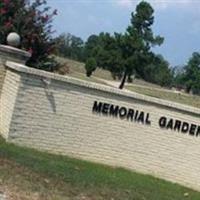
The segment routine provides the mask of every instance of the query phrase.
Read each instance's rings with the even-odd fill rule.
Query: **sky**
[[[135,10],[136,5],[141,1],[139,0],[47,0],[48,5],[58,10],[58,14],[53,21],[53,25],[57,35],[64,33],[70,33],[81,38],[85,41],[91,34],[98,34],[103,31],[111,33],[118,32],[124,32],[130,23],[131,12]],[[200,52],[200,0],[145,0],[151,4],[155,11],[154,15],[155,17],[153,28],[154,33],[165,38],[164,42],[160,47],[156,47],[154,51],[159,54],[162,54],[172,67],[177,66],[182,66],[187,63],[188,60],[194,51]]]

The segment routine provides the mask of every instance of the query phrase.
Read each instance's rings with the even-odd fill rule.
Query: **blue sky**
[[[97,34],[103,31],[111,33],[116,32],[124,32],[130,21],[130,13],[135,10],[135,7],[140,0],[47,0],[48,5],[54,8],[58,9],[58,16],[55,17],[54,23],[54,28],[57,32],[57,34],[64,33],[70,33],[80,37],[85,40],[92,34]],[[155,11],[155,22],[153,28],[154,32],[164,37],[165,39],[164,43],[161,47],[157,47],[154,51],[163,55],[169,62],[171,66],[184,65],[194,51],[200,51],[200,0],[147,0],[153,7]]]

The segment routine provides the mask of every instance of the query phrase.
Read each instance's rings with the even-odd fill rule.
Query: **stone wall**
[[[7,71],[1,98],[1,112],[3,116],[0,129],[3,136],[10,142],[54,153],[61,154],[114,166],[118,166],[128,168],[140,172],[149,174],[175,182],[200,190],[200,140],[198,127],[200,124],[200,111],[199,109],[138,94],[119,90],[107,86],[91,83],[38,70],[29,68],[25,66],[11,62],[7,62]],[[187,122],[190,127],[186,132],[186,127]]]

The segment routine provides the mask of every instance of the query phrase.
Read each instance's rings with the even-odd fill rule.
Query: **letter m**
[[[119,110],[119,106],[117,106],[111,105],[110,108],[110,115],[116,117],[117,117]]]
[[[99,102],[95,101],[93,107],[93,112],[95,112],[100,113],[102,109],[102,105],[103,105],[101,102],[97,103]]]

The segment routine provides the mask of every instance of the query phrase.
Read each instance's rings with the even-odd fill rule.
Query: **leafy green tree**
[[[56,38],[55,37],[54,41],[56,45],[57,53],[62,56],[65,57],[75,60],[82,61],[84,61],[85,56],[84,53],[84,44],[83,40],[79,37],[77,37],[69,33],[65,34],[66,33],[62,34]]]
[[[86,43],[86,49],[88,56],[93,56],[97,61],[98,65],[104,68],[109,70],[115,76],[121,77],[123,74],[123,77],[119,88],[122,89],[127,78],[128,75],[129,79],[132,74],[136,74],[144,79],[146,71],[145,68],[150,64],[155,56],[153,52],[151,52],[151,48],[157,45],[161,45],[164,39],[159,36],[154,36],[152,29],[152,26],[154,22],[154,18],[153,15],[154,11],[150,4],[143,1],[138,4],[136,8],[136,12],[131,14],[131,23],[124,34],[118,33],[111,35],[108,33],[100,33],[98,36],[94,35],[91,36]]]
[[[124,60],[123,59],[121,49],[119,45],[118,36],[118,35],[116,32],[113,37],[108,33],[100,33],[99,36],[100,44],[99,51],[97,51],[96,58],[96,59],[98,62],[98,66],[100,66],[104,68],[105,69],[110,71],[114,79],[118,78],[122,78],[121,77],[123,73]]]
[[[186,66],[185,67],[185,77],[184,77],[186,88],[188,92],[192,90],[194,93],[199,94],[200,94],[200,53],[194,52],[188,62]]]
[[[90,35],[92,36],[89,36],[85,44],[85,53],[86,59],[90,57],[96,57],[97,53],[100,51],[102,46],[101,45],[99,36],[95,35]]]
[[[20,35],[22,39],[21,44],[21,48],[22,48],[32,53],[32,57],[27,64],[33,67],[40,68],[51,71],[56,67],[57,67],[57,63],[51,58],[48,57],[54,51],[54,45],[52,41],[52,37],[51,36],[53,32],[52,29],[52,21],[54,16],[57,15],[57,10],[51,11],[49,6],[47,6],[46,0],[0,0],[0,44],[6,44],[6,39],[7,35],[11,32],[16,32]]]
[[[186,83],[185,78],[185,70],[184,66],[174,66],[176,67],[172,68],[172,74],[173,78],[172,81],[172,85],[177,88],[181,89],[185,88],[185,81]]]
[[[90,77],[95,70],[96,70],[97,64],[95,59],[94,58],[90,58],[88,59],[87,60],[85,65],[86,73],[87,77]]]
[[[169,66],[169,63],[165,60],[164,59],[161,55],[156,55],[152,57],[152,60],[150,64],[145,67],[144,71],[144,75],[143,79],[149,82],[155,83],[160,85],[163,86],[171,86],[173,79],[173,73]]]
[[[128,26],[127,30],[120,43],[122,50],[123,57],[125,61],[124,64],[124,76],[120,85],[121,90],[124,86],[125,81],[127,75],[131,75],[134,71],[142,77],[144,77],[145,68],[151,61],[153,55],[154,55],[151,51],[152,46],[160,45],[162,44],[164,40],[162,37],[158,36],[154,36],[152,29],[152,26],[154,22],[154,17],[153,15],[154,11],[150,4],[144,1],[142,1],[137,5],[135,13],[133,12],[131,15],[131,22],[130,26]]]
[[[120,51],[119,50],[118,44],[116,43],[116,39],[108,33],[103,33],[103,32],[98,35],[91,35],[88,39],[86,43],[85,48],[86,56],[89,57],[94,57],[97,62],[97,65],[102,68],[110,71],[114,79],[117,77],[121,77],[120,76],[122,72],[121,65],[122,60]]]

